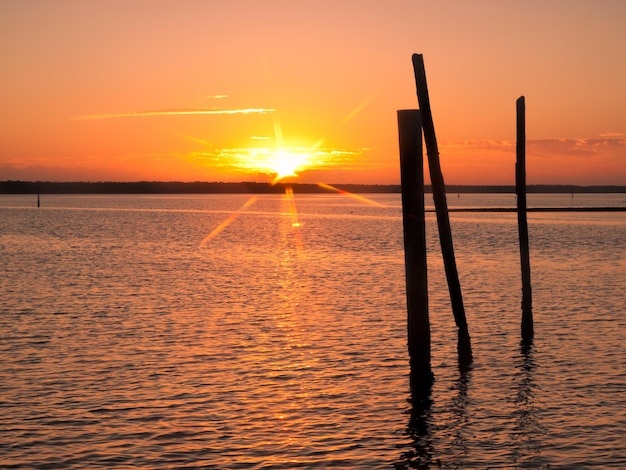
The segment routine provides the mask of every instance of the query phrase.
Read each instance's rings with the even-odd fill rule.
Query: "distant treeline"
[[[286,184],[280,183],[273,186],[267,183],[247,182],[230,183],[220,182],[46,182],[2,181],[0,185],[0,194],[162,194],[263,194],[284,193]],[[527,185],[527,193],[626,193],[626,186],[584,186],[562,185]],[[446,185],[447,193],[515,193],[515,187],[503,185]],[[401,193],[400,185],[336,184],[334,188],[353,193]],[[315,184],[295,183],[290,185],[295,193],[327,193],[331,191]],[[427,185],[425,190],[431,193],[431,187]]]

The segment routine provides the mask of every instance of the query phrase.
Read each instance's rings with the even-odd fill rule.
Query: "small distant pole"
[[[412,58],[416,83],[418,100],[420,108],[424,138],[427,151],[433,196],[436,211],[440,241],[453,312],[458,331],[458,345],[459,367],[464,368],[469,366],[473,359],[470,336],[466,319],[461,290],[455,258],[443,176],[440,166],[438,149],[433,120],[431,112],[423,58],[422,54],[413,54]]]
[[[521,332],[523,341],[528,341],[532,339],[534,335],[533,319],[532,312],[532,300],[530,270],[529,239],[528,234],[527,215],[526,192],[525,149],[525,99],[522,95],[516,102],[517,125],[516,166],[516,184],[517,206],[519,237],[522,283],[522,313]]]
[[[40,191],[38,186],[37,188],[37,206],[39,209],[40,205]]]
[[[414,392],[420,392],[418,396],[429,395],[434,377],[431,369],[430,330],[428,303],[426,242],[425,227],[424,180],[424,171],[420,112],[416,110],[401,110],[397,111],[399,140],[403,221],[406,283],[408,342],[411,371],[411,387]]]

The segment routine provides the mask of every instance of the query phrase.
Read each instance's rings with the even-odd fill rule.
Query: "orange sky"
[[[626,0],[566,0],[536,1],[308,0],[111,0],[96,2],[80,0],[1,0],[0,5],[0,180],[99,181],[271,181],[278,172],[298,174],[297,182],[399,183],[396,109],[417,108],[411,53],[423,53],[445,180],[449,184],[514,184],[515,99],[526,96],[527,122],[527,180],[529,184],[626,185]]]

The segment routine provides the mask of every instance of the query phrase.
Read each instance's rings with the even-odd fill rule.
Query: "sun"
[[[314,157],[312,152],[320,143],[316,143],[313,147],[308,148],[296,147],[286,147],[285,141],[279,119],[274,119],[274,137],[276,144],[275,149],[269,149],[266,155],[265,166],[270,173],[275,174],[274,179],[269,184],[274,185],[285,178],[290,177],[298,177],[297,172],[301,171],[318,163]]]
[[[291,147],[280,146],[273,148],[248,148],[240,155],[238,155],[236,166],[249,172],[260,173],[267,174],[271,179],[269,183],[273,185],[284,179],[298,177],[298,173],[305,170],[314,168],[323,164],[325,160],[324,155],[319,155],[315,147]]]
[[[298,177],[297,172],[303,170],[312,164],[310,153],[303,149],[296,149],[288,150],[280,149],[270,153],[270,158],[268,158],[267,165],[271,172],[277,174],[271,182],[272,186],[285,178],[290,177]]]

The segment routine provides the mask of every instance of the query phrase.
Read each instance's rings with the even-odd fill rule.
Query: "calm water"
[[[285,469],[296,468],[522,468],[541,469],[626,468],[626,356],[625,351],[626,213],[534,213],[529,215],[534,312],[536,337],[531,349],[520,348],[521,287],[515,214],[451,213],[456,255],[475,357],[472,371],[460,373],[456,357],[456,336],[438,244],[434,214],[428,217],[430,306],[435,380],[429,407],[412,407],[409,389],[400,195],[373,195],[380,207],[340,195],[295,195],[295,201],[283,196],[75,196],[43,196],[40,210],[33,196],[0,196],[0,363],[0,468],[127,468]],[[626,205],[626,195],[530,195],[529,206]],[[514,195],[450,195],[450,206],[514,206]]]

